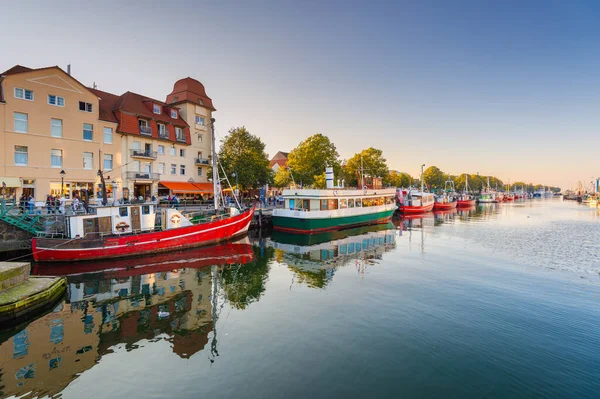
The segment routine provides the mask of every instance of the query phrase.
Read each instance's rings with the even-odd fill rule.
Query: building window
[[[81,101],[79,101],[79,109],[80,111],[89,112],[93,112],[93,104]]]
[[[171,117],[172,119],[176,119],[178,118],[177,111],[175,110],[171,110],[170,115],[171,113]]]
[[[196,115],[196,124],[199,125],[204,126],[205,124],[205,118],[200,116]]]
[[[112,144],[113,142],[113,129],[108,127],[104,127],[104,143],[107,144]]]
[[[111,154],[104,154],[103,158],[104,162],[104,170],[107,171],[112,170],[113,166],[113,155]]]
[[[153,113],[156,114],[161,114],[161,109],[160,105],[154,104],[153,105]]]
[[[185,157],[185,149],[180,149],[180,157]]]
[[[178,127],[175,127],[176,137],[177,140],[180,141],[185,141],[185,137],[183,133],[183,129]]]
[[[164,174],[165,172],[165,163],[159,163],[159,169],[158,173],[160,174]]]
[[[198,141],[201,142],[203,142],[203,134],[199,132],[197,132]]]
[[[83,140],[86,141],[93,141],[93,125],[84,123],[83,126]]]
[[[15,166],[27,166],[28,162],[28,147],[24,146],[15,146],[14,160]]]
[[[165,146],[163,145],[158,145],[158,154],[160,155],[164,155],[165,153]]]
[[[175,147],[170,147],[170,155],[172,156],[176,156],[176,151]]]
[[[51,119],[51,136],[57,138],[62,138],[63,132],[63,121],[59,119]]]
[[[168,133],[165,125],[163,124],[158,124],[158,129],[159,137],[162,138],[168,138]]]
[[[180,175],[185,175],[186,170],[186,166],[184,165],[180,165]]]
[[[93,168],[93,153],[89,152],[84,152],[83,155],[83,168],[87,170],[92,170]]]
[[[132,166],[133,171],[136,172],[140,172],[140,161],[133,161]]]
[[[145,162],[144,165],[144,172],[148,174],[152,173],[152,171],[151,162]]]
[[[199,167],[198,166],[197,171],[198,176],[202,176],[203,173],[202,168],[203,167]]]
[[[176,175],[176,171],[177,165],[175,164],[171,164],[171,175]]]
[[[61,107],[64,107],[65,102],[64,97],[53,95],[48,95],[48,104]]]
[[[34,95],[32,90],[29,90],[21,88],[15,88],[14,90],[14,94],[15,98],[22,99],[30,101],[34,101]]]
[[[51,149],[51,166],[54,168],[62,168],[63,164],[63,154],[62,150],[55,149]]]
[[[28,131],[28,116],[27,114],[15,112],[14,115],[14,129],[16,132],[27,133]]]

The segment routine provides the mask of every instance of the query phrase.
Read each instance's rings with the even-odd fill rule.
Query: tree
[[[222,141],[219,153],[219,160],[225,172],[230,179],[230,182],[234,182],[236,178],[232,178],[234,171],[237,175],[237,179],[242,190],[259,187],[271,181],[272,171],[269,167],[269,161],[267,155],[264,150],[265,145],[260,138],[249,133],[245,127],[238,127],[230,130],[228,134]]]
[[[395,171],[390,171],[384,179],[384,183],[386,186],[390,186],[398,188],[402,187],[407,188],[413,184],[413,179],[409,174],[401,172]]]
[[[330,141],[328,137],[321,134],[315,134],[302,142],[288,154],[288,166],[292,173],[297,184],[312,185],[317,177],[324,173],[326,166],[333,167],[335,175],[339,176],[341,169],[339,159],[339,155],[334,144]]]
[[[280,167],[277,171],[274,176],[273,183],[274,187],[281,188],[289,186],[292,180],[291,177],[290,173],[288,169],[284,167]]]
[[[384,178],[388,175],[389,171],[386,161],[382,154],[382,150],[371,147],[356,154],[347,161],[344,167],[344,175],[347,185],[356,187],[360,185],[359,178],[359,175],[362,168],[364,170],[364,174],[373,177],[377,177]]]
[[[429,166],[424,172],[424,178],[425,184],[434,189],[444,189],[444,184],[446,180],[446,176],[438,167],[434,166]]]

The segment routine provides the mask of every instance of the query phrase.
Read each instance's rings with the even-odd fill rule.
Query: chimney
[[[67,67],[67,71],[68,75],[71,75],[71,64],[68,64]]]

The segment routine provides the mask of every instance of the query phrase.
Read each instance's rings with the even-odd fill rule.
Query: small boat
[[[459,194],[457,198],[457,207],[460,208],[468,208],[473,206],[476,205],[476,200],[473,195],[472,195],[468,192],[470,192],[468,184],[468,174],[466,174],[465,177],[465,188],[462,194]]]
[[[436,195],[433,210],[436,211],[442,211],[455,209],[457,206],[457,202],[454,184],[452,180],[445,181],[444,194]]]
[[[389,223],[397,207],[394,200],[396,189],[368,189],[363,183],[363,189],[346,189],[342,186],[334,186],[333,168],[326,167],[326,189],[287,189],[283,191],[284,208],[274,209],[272,216],[273,229],[278,231],[309,234],[373,224]]]
[[[497,192],[491,189],[490,184],[489,178],[488,176],[487,182],[488,186],[487,189],[483,190],[482,191],[477,200],[477,203],[497,203],[501,201],[502,199],[501,193],[497,193]]]
[[[434,206],[434,194],[424,192],[423,166],[422,165],[421,182],[421,190],[419,191],[410,187],[408,191],[401,190],[397,190],[396,200],[398,204],[399,211],[404,214],[418,214],[432,211]]]

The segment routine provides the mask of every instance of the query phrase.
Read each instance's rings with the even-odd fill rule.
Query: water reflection
[[[32,397],[57,394],[84,371],[92,367],[118,344],[131,351],[143,346],[143,342],[164,340],[169,342],[173,352],[182,358],[187,358],[202,350],[211,342],[211,356],[218,356],[215,322],[226,299],[240,308],[257,299],[265,287],[260,283],[266,279],[265,261],[256,261],[256,255],[248,240],[211,247],[162,255],[111,262],[100,262],[76,265],[46,265],[34,267],[34,273],[42,275],[67,275],[69,289],[66,301],[47,314],[28,324],[23,324],[2,332],[0,336],[0,396],[9,395]]]
[[[339,231],[308,235],[304,235],[274,232],[272,237],[267,240],[267,245],[275,250],[274,256],[279,263],[284,264],[294,273],[295,281],[313,288],[325,288],[333,278],[337,269],[345,265],[354,264],[359,274],[363,276],[368,266],[376,264],[374,260],[381,259],[383,253],[394,250],[397,232],[394,224],[388,223],[383,225],[367,226]]]

